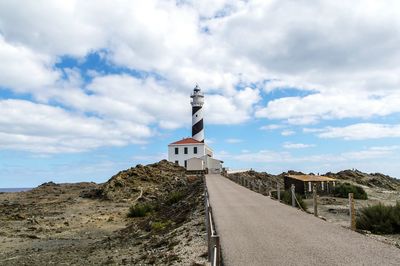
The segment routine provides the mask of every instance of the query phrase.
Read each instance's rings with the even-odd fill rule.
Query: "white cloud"
[[[286,125],[278,124],[269,124],[271,125],[266,125],[259,128],[262,130],[272,130],[281,129],[287,127]]]
[[[100,20],[100,17],[95,17],[93,13],[97,11],[93,3],[86,3],[74,0],[70,1],[53,1],[39,0],[34,2],[27,1],[22,4],[18,2],[12,2],[4,1],[0,2],[0,32],[4,35],[6,39],[14,43],[25,45],[38,52],[51,55],[63,55],[67,54],[75,56],[84,56],[89,52],[106,46],[106,38],[102,29],[92,19]],[[102,2],[103,8],[109,8],[107,2]],[[112,6],[117,9],[117,4]]]
[[[289,152],[283,151],[261,150],[257,152],[251,153],[242,153],[238,155],[226,154],[225,157],[232,159],[236,161],[258,163],[270,163],[274,162],[279,163],[303,163],[307,162],[318,163],[346,162],[350,163],[358,161],[363,161],[373,159],[384,158],[395,153],[400,147],[398,146],[380,146],[376,147],[372,147],[354,151],[339,153],[340,154],[327,153],[303,156],[298,157],[294,156]]]
[[[389,156],[399,149],[399,146],[380,146],[376,147],[372,147],[368,149],[359,151],[342,153],[342,157],[345,159],[352,160],[365,160],[379,158],[383,158]]]
[[[316,145],[312,144],[296,143],[293,143],[287,142],[283,144],[283,148],[288,149],[301,149],[306,148],[313,147]]]
[[[359,123],[343,127],[329,127],[322,129],[317,130],[321,132],[316,135],[321,138],[342,138],[346,140],[362,140],[367,139],[390,138],[400,138],[400,125],[379,124],[367,123]]]
[[[400,7],[398,1],[355,1],[344,3],[325,1],[310,5],[304,1],[178,1],[117,1],[41,1],[23,3],[2,1],[0,5],[0,86],[32,95],[34,99],[44,104],[55,101],[66,108],[62,111],[75,118],[77,112],[84,119],[92,119],[82,114],[94,113],[101,123],[132,124],[129,134],[135,134],[135,127],[173,129],[189,124],[187,97],[195,82],[199,82],[207,94],[205,107],[206,123],[217,124],[240,124],[254,117],[284,120],[289,124],[301,125],[314,124],[324,119],[361,118],[365,119],[399,113],[400,57],[398,46],[400,39]],[[107,62],[113,66],[134,69],[151,75],[144,78],[129,77],[125,75],[107,75],[88,70],[94,81],[86,85],[76,69],[57,69],[54,64],[63,56],[72,56],[82,61],[90,53],[100,51]],[[267,92],[288,87],[293,87],[314,93],[304,97],[285,97],[272,100],[263,108],[256,106],[261,101],[260,90]],[[385,126],[374,135],[390,136]],[[337,129],[336,133],[322,132],[321,137],[330,137],[340,135]],[[281,134],[287,136],[295,132],[284,130]],[[63,70],[69,79],[60,79]],[[151,76],[161,77],[154,80]]]
[[[266,117],[272,119],[287,119],[290,124],[312,124],[321,119],[365,118],[369,118],[377,115],[384,116],[400,112],[400,92],[392,92],[380,97],[365,93],[356,93],[348,92],[344,94],[332,94],[328,95],[320,93],[311,95],[304,97],[287,97],[274,100],[268,103],[267,107],[257,111],[256,115],[259,117]]]
[[[231,144],[233,144],[240,143],[244,141],[241,139],[233,138],[229,138],[224,141]]]
[[[52,85],[59,79],[60,73],[52,69],[52,64],[54,63],[51,57],[44,54],[38,53],[22,45],[14,45],[6,42],[1,34],[1,29],[0,31],[0,87],[10,88],[18,92],[28,92],[42,90]]]
[[[71,114],[60,108],[21,100],[1,100],[0,105],[0,148],[5,149],[25,150],[26,151],[47,153],[70,152],[78,152],[105,146],[119,146],[131,143],[143,143],[143,141],[152,135],[151,129],[145,126],[131,122],[115,120],[113,121],[105,121],[97,118]]]
[[[295,131],[291,130],[283,130],[281,133],[282,136],[290,136],[295,134]]]
[[[231,97],[227,97],[222,95],[206,95],[205,102],[206,102],[204,107],[207,119],[207,123],[218,124],[236,124],[244,122],[248,120],[253,116],[254,106],[261,98],[257,89],[252,89],[247,87],[243,90],[238,91],[236,94]]]

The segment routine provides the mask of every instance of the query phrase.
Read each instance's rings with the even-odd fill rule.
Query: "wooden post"
[[[349,205],[350,223],[350,228],[353,230],[357,229],[356,228],[355,211],[354,201],[354,197],[353,193],[350,193],[348,194],[349,198]]]
[[[314,216],[318,217],[318,213],[317,200],[317,191],[316,184],[314,184],[313,187],[313,202],[314,212]]]
[[[277,183],[277,198],[280,203],[281,198],[280,191],[280,185],[281,184]]]
[[[296,206],[295,197],[295,186],[293,183],[291,186],[292,203],[293,208],[294,207]]]

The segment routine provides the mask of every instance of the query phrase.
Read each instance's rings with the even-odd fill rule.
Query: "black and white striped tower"
[[[194,93],[190,96],[192,99],[191,103],[192,107],[192,138],[193,138],[201,142],[204,142],[204,131],[203,116],[202,107],[204,103],[204,96],[201,91],[200,87],[197,84],[192,92]]]

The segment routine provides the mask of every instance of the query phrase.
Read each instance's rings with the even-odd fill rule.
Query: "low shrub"
[[[184,193],[180,191],[175,191],[171,193],[170,193],[167,198],[166,203],[166,204],[171,205],[172,205],[178,202],[182,199],[183,199],[184,195]]]
[[[288,205],[291,205],[292,203],[291,191],[282,191],[280,192],[281,200],[282,202]],[[307,210],[307,206],[305,202],[303,201],[303,197],[299,194],[295,193],[298,203],[296,201],[296,206],[299,207],[298,205],[300,204],[300,205],[303,210]],[[276,199],[278,198],[277,195],[277,191],[272,191],[271,194],[272,197]]]
[[[368,196],[364,189],[360,186],[355,185],[348,183],[340,183],[335,187],[333,192],[334,196],[343,198],[347,198],[348,197],[348,193],[353,193],[355,199],[361,199],[365,200],[368,199]]]
[[[152,223],[151,225],[151,229],[155,231],[160,231],[164,229],[170,225],[171,223],[171,221],[167,220],[169,221],[157,221]]]
[[[379,234],[393,234],[400,233],[400,201],[394,206],[389,206],[381,204],[365,207],[360,210],[356,220],[356,227],[359,229],[371,231],[372,233]]]
[[[140,203],[135,205],[134,205],[129,208],[128,217],[145,217],[146,215],[154,210],[154,206],[148,203]]]

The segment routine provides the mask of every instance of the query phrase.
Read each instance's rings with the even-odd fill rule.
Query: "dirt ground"
[[[99,185],[92,183],[63,184],[48,184],[27,192],[11,193],[0,193],[0,265],[147,265],[151,264],[166,265],[203,265],[206,261],[206,250],[204,220],[204,211],[201,203],[201,192],[195,190],[198,201],[185,220],[178,224],[171,225],[168,229],[155,232],[143,230],[142,225],[149,222],[150,217],[136,218],[127,218],[128,209],[131,203],[123,200],[117,201],[83,198],[81,194],[93,189],[97,189]]]
[[[333,223],[340,225],[344,227],[350,228],[349,203],[348,199],[342,198],[324,196],[318,198],[318,215],[327,221]],[[355,204],[356,212],[362,208],[371,205],[375,205],[379,203],[382,203],[386,205],[395,205],[396,201],[400,200],[400,191],[386,190],[382,188],[364,186],[357,184],[358,186],[362,186],[368,195],[368,200],[355,200]],[[400,234],[386,235],[378,235],[367,233],[368,236],[400,248]],[[313,213],[313,199],[306,199],[304,200],[307,204],[309,212]]]

